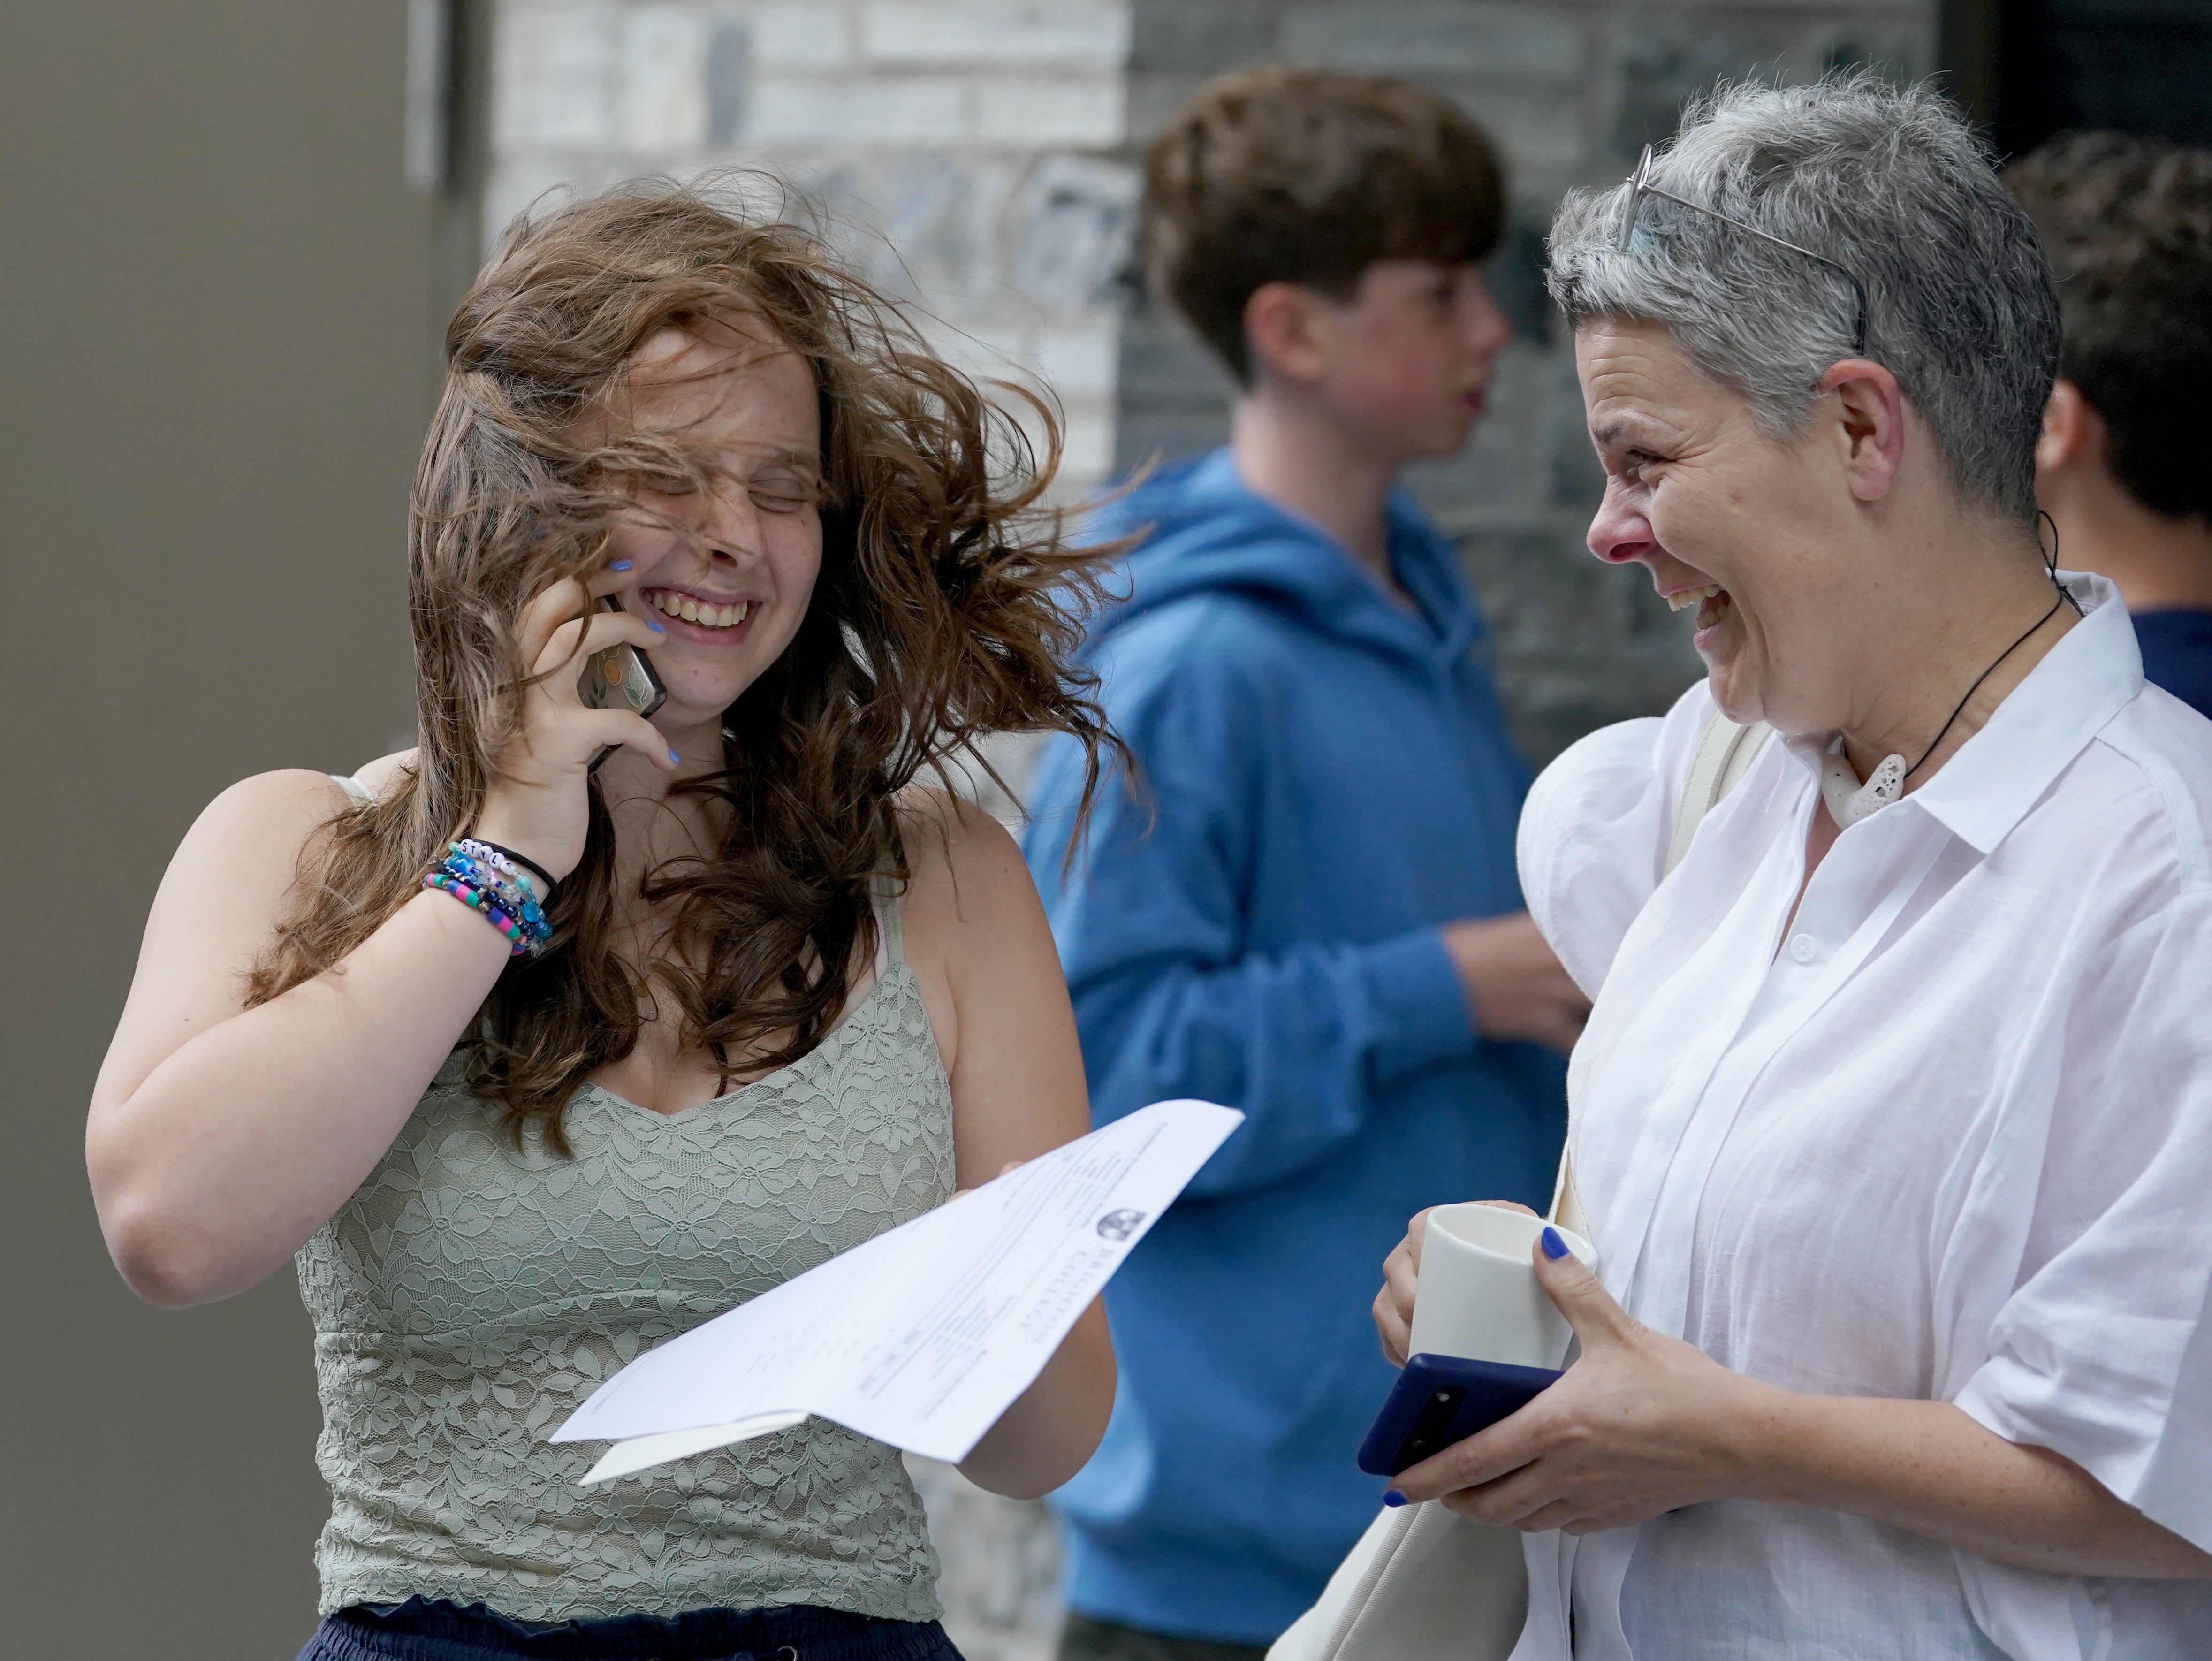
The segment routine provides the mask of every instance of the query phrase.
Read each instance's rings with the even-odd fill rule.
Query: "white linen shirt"
[[[1571,1163],[1606,1285],[1632,1314],[1743,1374],[1818,1395],[1949,1400],[2002,1437],[2058,1451],[2164,1526],[2212,1548],[2212,723],[2143,680],[2131,627],[2108,581],[2066,574],[2087,612],[1927,785],[1842,833],[1813,877],[1792,923],[1825,740],[1770,743],[1738,788],[1702,822],[1680,866],[1660,876],[1692,751],[1713,706],[1702,682],[1667,715],[1606,728],[1570,748],[1537,781],[1519,831],[1522,879],[1535,921],[1595,1005],[1570,1070]],[[1785,1655],[1799,1661],[1997,1657],[2057,1661],[2212,1654],[2212,1583],[2069,1579],[1999,1566],[1902,1530],[1833,1512],[1728,1500],[1585,1537],[1528,1536],[1532,1612],[1515,1661],[1576,1658],[1652,1661]]]

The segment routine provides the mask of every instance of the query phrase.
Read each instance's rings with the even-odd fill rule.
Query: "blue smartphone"
[[[1358,1452],[1358,1468],[1371,1474],[1391,1476],[1517,1411],[1562,1375],[1559,1371],[1424,1354],[1410,1357]]]

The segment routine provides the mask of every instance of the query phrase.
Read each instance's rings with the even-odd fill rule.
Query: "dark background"
[[[2002,152],[2022,154],[2057,131],[2079,128],[2111,128],[2154,134],[2191,144],[2212,144],[2212,0],[1953,0],[1946,21],[1953,26],[1952,61],[1978,76],[1984,88],[1979,109]]]
[[[488,4],[454,8],[447,76],[434,98],[450,142],[416,185],[405,168],[406,0],[49,0],[0,7],[0,570],[17,715],[6,725],[0,864],[7,885],[1,992],[8,1098],[0,1137],[0,1416],[8,1454],[0,1503],[0,1651],[25,1657],[245,1661],[291,1655],[313,1624],[312,1542],[325,1504],[310,1461],[316,1427],[307,1326],[289,1275],[210,1308],[165,1313],[137,1304],[106,1262],[82,1177],[82,1116],[160,871],[196,807],[237,777],[279,764],[350,768],[401,743],[411,723],[401,563],[406,491],[435,384],[435,339],[474,263]],[[2114,125],[2212,143],[2212,0],[1954,0],[1943,9],[1944,53],[1960,93],[2014,152],[2068,125]]]

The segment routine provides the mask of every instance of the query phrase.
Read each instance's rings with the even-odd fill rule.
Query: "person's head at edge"
[[[2057,273],[2063,331],[2059,367],[2037,451],[2039,500],[2057,525],[2068,563],[2112,576],[2131,611],[2212,607],[2212,411],[2203,391],[2212,381],[2212,152],[2112,132],[2063,135],[2007,167],[2004,182],[2035,222]]]
[[[1270,65],[1224,74],[1194,94],[1156,137],[1146,153],[1141,244],[1152,291],[1185,318],[1238,383],[1232,423],[1239,471],[1249,486],[1310,514],[1382,573],[1380,497],[1407,460],[1455,453],[1483,410],[1495,358],[1511,331],[1485,285],[1481,266],[1499,242],[1505,209],[1504,178],[1489,140],[1448,99],[1396,79],[1299,66]]]
[[[1737,721],[1765,721],[1787,734],[1839,731],[1862,776],[1887,755],[1922,756],[1977,675],[2045,618],[1993,672],[1917,779],[1922,783],[2075,618],[2055,597],[2036,536],[2033,452],[2058,355],[2058,308],[2049,266],[2027,216],[2005,192],[1980,142],[1939,95],[1855,73],[1794,88],[1738,84],[1692,104],[1656,165],[1651,184],[1845,267],[1866,290],[1865,351],[1855,350],[1857,303],[1850,279],[1820,261],[1705,214],[1646,195],[1622,246],[1626,188],[1571,193],[1552,231],[1550,289],[1574,328],[1577,367],[1607,484],[1588,540],[1601,559],[1644,563],[1670,604],[1698,605],[1695,640],[1720,709]]]

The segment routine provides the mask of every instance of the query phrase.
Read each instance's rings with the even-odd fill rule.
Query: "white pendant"
[[[1824,757],[1821,785],[1824,801],[1832,818],[1840,829],[1847,829],[1901,798],[1906,770],[1905,757],[1894,753],[1883,759],[1862,786],[1840,746]]]

